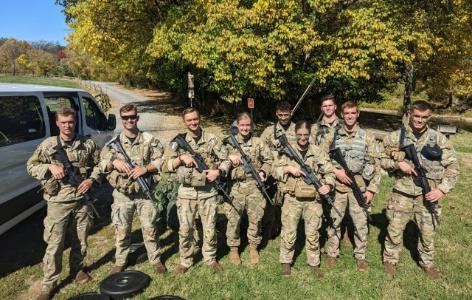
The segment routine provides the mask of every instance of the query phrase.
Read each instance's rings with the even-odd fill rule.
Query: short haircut
[[[137,114],[137,106],[134,104],[128,103],[130,104],[126,104],[120,108],[119,112],[121,117],[122,113],[133,111]]]
[[[344,109],[349,108],[356,108],[358,112],[359,111],[357,102],[349,100],[349,101],[344,102],[341,107],[341,112],[345,111],[344,110]]]
[[[198,110],[196,108],[192,107],[187,107],[189,108],[185,108],[182,113],[182,118],[186,117],[184,116],[191,113],[196,112],[199,118],[200,118],[200,114]]]
[[[284,111],[290,111],[291,109],[291,104],[289,102],[285,101],[279,101],[278,103],[277,101],[276,108],[276,112],[277,110]]]
[[[61,107],[56,111],[55,116],[56,121],[57,121],[59,116],[74,116],[74,119],[76,119],[76,113],[74,109],[67,107]]]
[[[334,95],[332,94],[328,94],[324,96],[323,96],[320,101],[320,105],[323,105],[324,102],[330,100],[332,100],[335,105],[336,105],[336,99]]]
[[[307,120],[301,120],[297,122],[295,126],[295,131],[297,131],[299,129],[304,128],[308,129],[309,133],[311,133],[311,127],[312,127],[310,122]]]
[[[433,111],[433,109],[431,105],[427,102],[423,100],[418,100],[420,101],[416,101],[411,105],[410,110],[410,114],[415,109],[423,112],[428,110]]]
[[[241,112],[237,115],[236,120],[238,124],[240,120],[246,118],[250,119],[252,125],[252,118],[250,114],[248,112],[244,111],[245,112]]]

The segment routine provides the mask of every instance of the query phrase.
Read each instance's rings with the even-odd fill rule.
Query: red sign
[[[253,109],[254,109],[254,98],[247,98],[247,104],[248,108]]]

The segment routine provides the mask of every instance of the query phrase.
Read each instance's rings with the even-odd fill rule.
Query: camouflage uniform
[[[274,164],[273,175],[279,182],[279,189],[284,195],[284,203],[282,207],[282,226],[280,252],[280,262],[283,264],[291,264],[293,260],[298,225],[300,218],[304,218],[305,226],[307,262],[310,266],[318,266],[320,262],[319,230],[321,226],[322,211],[321,200],[320,196],[314,187],[308,185],[304,182],[302,177],[295,178],[290,174],[284,174],[283,170],[285,166],[291,166],[300,167],[297,163],[284,155]],[[310,145],[306,154],[303,160],[313,171],[322,184],[329,184],[334,186],[335,180],[334,169],[326,154],[318,147],[314,145]],[[293,147],[297,152],[297,147]],[[302,156],[298,151],[298,155]]]
[[[277,149],[278,151],[279,143],[276,138],[276,137],[282,134],[285,134],[289,142],[294,143],[297,141],[295,131],[295,123],[291,122],[289,126],[286,131],[278,121],[276,124],[268,126],[263,132],[260,137],[264,145],[268,145],[273,154],[274,159],[278,154]]]
[[[230,247],[238,247],[240,244],[240,224],[242,212],[246,209],[249,221],[247,235],[249,244],[258,246],[262,240],[261,233],[261,223],[264,212],[266,201],[256,184],[252,176],[244,171],[244,166],[241,164],[231,170],[232,185],[230,195],[232,198],[232,205],[225,203],[224,207],[228,221],[226,233],[227,239],[227,245]],[[236,138],[242,149],[250,158],[256,171],[262,170],[265,174],[270,175],[272,162],[272,153],[261,141],[258,137],[251,137],[245,141],[239,133]],[[227,143],[228,154],[241,154],[238,150]]]
[[[416,186],[411,175],[404,174],[398,167],[398,162],[404,161],[404,152],[400,150],[400,129],[385,137],[383,142],[385,151],[382,160],[382,167],[391,172],[395,178],[393,192],[387,208],[387,217],[389,221],[388,232],[385,243],[385,249],[383,255],[384,262],[394,264],[398,262],[403,239],[403,233],[407,223],[412,217],[420,232],[420,238],[418,244],[420,259],[419,263],[422,267],[429,268],[433,266],[434,243],[435,228],[432,216],[425,206],[421,187]],[[406,126],[405,145],[413,143],[418,151],[418,156],[422,165],[426,169],[429,185],[433,188],[437,188],[446,194],[452,190],[456,182],[459,172],[458,163],[454,149],[450,141],[441,133],[427,127],[426,132],[417,139],[409,126]],[[439,146],[443,153],[439,161],[427,160],[421,153],[421,149],[426,145],[431,143]]]
[[[131,233],[133,218],[135,211],[140,220],[144,243],[150,263],[154,265],[160,262],[160,254],[159,239],[157,235],[156,221],[158,214],[157,204],[153,201],[147,198],[136,180],[129,180],[127,173],[122,173],[115,169],[110,172],[107,172],[114,159],[119,159],[124,160],[124,157],[113,149],[108,147],[104,147],[101,153],[100,169],[107,174],[107,180],[114,189],[112,194],[114,199],[112,206],[112,222],[115,227],[115,244],[116,248],[115,261],[115,266],[125,266],[127,261],[127,257],[130,251]],[[126,153],[136,166],[144,166],[152,163],[160,171],[161,163],[161,159],[164,150],[162,144],[151,134],[144,132],[139,132],[133,143],[122,132],[118,137]],[[153,182],[159,182],[159,176],[152,173]]]
[[[57,152],[57,137],[49,137],[41,143],[27,162],[27,170],[30,175],[41,182],[44,192],[44,198],[47,202],[47,215],[44,221],[44,241],[48,244],[43,260],[43,269],[44,275],[42,283],[43,291],[51,290],[56,284],[62,268],[62,255],[65,237],[70,220],[72,217],[73,230],[70,259],[70,273],[74,274],[83,268],[87,249],[87,240],[88,232],[92,225],[93,213],[90,204],[85,201],[84,196],[77,193],[77,188],[67,182],[67,176],[61,180],[54,179],[48,169],[50,164],[62,166],[55,156]],[[77,135],[71,144],[61,140],[62,146],[69,160],[73,166],[78,168],[82,179],[90,178],[96,181],[100,179],[100,171],[97,165],[99,161],[99,150],[97,146],[91,139]]]
[[[327,123],[324,119],[320,119],[322,120],[312,125],[311,130],[311,143],[321,147],[327,152],[328,151],[329,143],[327,146],[326,141],[331,136],[334,134],[334,129],[341,128],[343,123],[341,119],[337,119],[332,123]]]
[[[340,149],[349,168],[354,174],[357,183],[362,192],[369,191],[373,193],[378,193],[380,182],[380,153],[379,146],[373,136],[357,126],[352,133],[347,133],[344,127],[339,129],[330,140],[334,139],[333,146]],[[335,204],[333,205],[344,215],[347,207],[354,226],[354,257],[358,260],[365,260],[365,255],[367,246],[368,223],[366,214],[362,207],[360,207],[350,187],[336,180]],[[328,229],[328,238],[326,249],[328,256],[333,257],[339,257],[339,246],[341,234],[341,230],[340,225],[344,216],[339,216],[335,210],[331,209],[330,214],[333,224]],[[338,163],[333,160],[333,165],[337,168],[341,168]]]
[[[178,190],[177,211],[179,222],[179,242],[180,264],[187,268],[193,265],[193,259],[195,243],[194,232],[196,228],[196,221],[197,215],[199,215],[203,226],[203,238],[202,255],[205,263],[210,264],[216,260],[217,240],[216,234],[217,198],[217,191],[213,183],[207,182],[205,174],[200,173],[193,167],[186,167],[182,165],[175,170],[172,165],[173,160],[179,156],[187,153],[182,149],[172,149],[172,146],[165,155],[165,160],[163,164],[163,170],[167,172],[176,172],[180,185]],[[230,162],[227,158],[227,154],[225,149],[215,136],[202,130],[201,138],[196,142],[188,133],[185,138],[194,151],[202,156],[210,169],[219,169],[222,174],[227,174],[230,167]]]

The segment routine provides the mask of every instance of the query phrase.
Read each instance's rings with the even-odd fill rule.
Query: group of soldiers
[[[320,231],[327,231],[325,268],[333,267],[339,255],[342,222],[347,212],[354,228],[354,256],[360,273],[369,270],[366,258],[369,206],[379,189],[382,167],[394,178],[395,182],[386,213],[389,221],[383,254],[385,275],[393,277],[402,246],[403,232],[410,218],[417,224],[420,234],[418,245],[420,265],[429,277],[436,279],[441,275],[433,265],[434,239],[440,208],[436,204],[454,187],[458,174],[458,164],[454,149],[445,136],[427,125],[433,109],[425,101],[418,101],[411,106],[409,120],[398,130],[388,134],[381,143],[358,125],[359,109],[355,102],[347,101],[340,108],[341,119],[336,115],[337,105],[334,97],[329,95],[321,99],[322,119],[312,125],[307,121],[291,122],[291,104],[281,101],[276,106],[277,122],[265,129],[260,137],[254,136],[252,116],[244,111],[237,116],[231,137],[221,139],[200,127],[200,113],[194,108],[186,108],[181,115],[187,131],[175,137],[166,147],[156,137],[138,129],[139,114],[135,105],[126,103],[119,111],[124,130],[101,150],[91,139],[75,134],[76,114],[69,108],[60,108],[55,115],[60,134],[42,142],[27,163],[28,173],[41,182],[47,204],[44,237],[47,247],[43,262],[42,291],[38,299],[49,299],[60,275],[65,236],[68,227],[73,229],[70,259],[71,273],[80,284],[91,280],[84,263],[87,249],[87,236],[93,220],[93,206],[88,195],[92,186],[106,180],[113,188],[112,220],[115,230],[115,264],[110,274],[125,270],[131,242],[131,226],[135,213],[139,218],[148,258],[156,274],[164,274],[167,269],[160,257],[161,253],[156,222],[159,213],[158,204],[152,200],[144,182],[151,186],[167,173],[172,174],[179,184],[176,203],[179,226],[179,263],[173,271],[183,275],[194,263],[194,256],[199,246],[196,240],[197,222],[201,223],[202,241],[201,251],[204,264],[216,272],[224,271],[217,259],[217,205],[222,193],[227,220],[226,235],[230,264],[241,264],[240,250],[241,242],[240,225],[245,210],[248,220],[247,236],[250,264],[259,264],[263,225],[281,222],[280,245],[281,274],[288,277],[291,273],[299,220],[304,220],[307,263],[317,278],[324,277],[320,267]],[[414,145],[431,190],[425,191],[417,181],[419,171],[404,150],[403,145]],[[268,197],[267,184],[271,180],[277,191]],[[334,159],[330,154],[335,149],[342,154],[342,161]],[[354,187],[361,191],[362,200]]]

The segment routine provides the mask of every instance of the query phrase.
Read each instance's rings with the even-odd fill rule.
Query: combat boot
[[[180,264],[179,264],[174,271],[176,275],[182,275],[186,273],[188,269],[188,268]]]
[[[319,264],[318,266],[310,266],[310,267],[312,271],[318,279],[324,278],[324,274],[320,268]]]
[[[433,267],[422,267],[422,269],[426,274],[427,276],[433,280],[436,280],[441,279],[442,275],[440,272]]]
[[[393,278],[395,274],[395,265],[391,263],[385,262],[384,263],[384,272],[389,278]]]
[[[282,276],[291,276],[291,265],[287,263],[282,263]]]
[[[37,298],[37,300],[47,300],[51,299],[51,291],[41,291],[41,292]]]
[[[109,273],[109,275],[110,275],[121,272],[125,270],[125,266],[119,266],[115,265]]]
[[[230,252],[229,259],[230,263],[236,265],[240,265],[241,263],[241,261],[238,250],[238,247],[230,247]]]
[[[336,258],[334,257],[328,256],[325,261],[325,266],[328,268],[333,268],[335,266],[336,262]]]
[[[215,260],[208,264],[209,266],[215,273],[219,273],[223,271],[223,269],[221,265]]]
[[[92,280],[91,276],[83,270],[81,270],[76,274],[75,279],[76,283],[80,284],[84,284]]]
[[[259,246],[255,245],[252,245],[251,243],[250,248],[250,261],[252,265],[255,265],[259,263],[260,259],[260,257],[257,248]]]
[[[158,274],[163,274],[167,272],[167,268],[165,266],[162,262],[159,262],[155,264],[154,263],[153,268],[155,273]]]
[[[357,267],[359,272],[367,272],[368,270],[368,264],[366,260],[364,259],[357,259]]]

